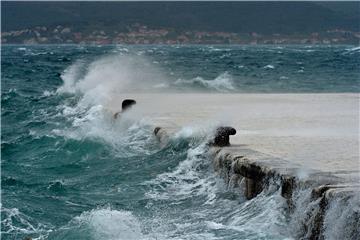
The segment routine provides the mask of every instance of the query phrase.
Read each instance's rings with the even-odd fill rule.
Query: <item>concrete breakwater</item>
[[[350,198],[358,198],[359,194],[359,183],[351,182],[345,177],[341,176],[345,172],[337,173],[328,173],[317,171],[310,172],[305,176],[298,176],[302,169],[297,166],[291,166],[289,162],[274,157],[237,146],[233,147],[214,147],[210,149],[210,153],[215,171],[223,178],[228,185],[243,192],[246,198],[250,199],[255,197],[263,191],[271,186],[280,188],[282,197],[286,198],[288,205],[288,211],[300,215],[302,224],[299,237],[303,239],[324,239],[325,219],[328,211],[335,202],[341,202],[347,206]],[[356,236],[358,240],[360,236],[359,220],[360,222],[360,214],[359,209],[354,209],[354,212],[347,216],[349,219],[347,229],[350,239]],[[307,201],[308,206],[300,206],[297,194],[306,190],[309,194]],[[298,212],[304,210],[304,214]],[[351,175],[353,173],[349,172],[347,174]],[[306,211],[309,206],[312,207]]]
[[[281,196],[286,199],[288,211],[293,223],[298,225],[295,229],[294,236],[299,239],[337,239],[336,236],[327,236],[324,230],[330,224],[339,227],[345,228],[346,234],[340,235],[348,239],[360,239],[360,209],[352,208],[352,202],[359,200],[359,189],[360,185],[357,180],[358,171],[353,171],[325,172],[317,170],[309,170],[304,171],[302,167],[279,158],[250,149],[243,145],[238,145],[222,144],[219,146],[216,142],[218,132],[215,132],[214,140],[209,144],[208,155],[215,171],[225,182],[227,186],[235,191],[241,191],[248,200],[272,189],[280,190]],[[160,127],[156,127],[153,132],[162,144],[166,144],[170,137],[166,130]],[[344,218],[341,223],[337,224],[336,221],[340,221],[340,218]]]
[[[236,135],[230,137],[231,144],[209,145],[207,154],[216,172],[233,191],[242,192],[250,204],[275,189],[284,200],[291,234],[296,239],[360,239],[359,162],[359,94],[224,94],[176,93],[172,94],[150,94],[124,95],[123,98],[134,98],[137,102],[136,107],[128,114],[145,116],[151,120],[151,126],[158,126],[155,134],[164,146],[183,126],[193,126],[206,134],[211,127],[227,125],[236,128]],[[119,106],[120,99],[114,99],[112,106]],[[219,137],[218,142],[226,141],[227,137]]]

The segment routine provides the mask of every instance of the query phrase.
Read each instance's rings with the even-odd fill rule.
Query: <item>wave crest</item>
[[[132,213],[128,211],[123,211],[113,210],[109,208],[103,209],[98,209],[83,213],[79,216],[75,218],[73,222],[80,225],[84,225],[89,228],[92,234],[95,239],[120,240],[122,239],[127,240],[135,239],[137,240],[142,238],[142,236],[140,224],[136,217]]]
[[[189,80],[178,79],[178,80],[173,83],[177,86],[183,86],[187,87],[198,86],[206,89],[215,90],[222,92],[232,91],[235,90],[235,89],[232,77],[228,72],[224,72],[214,79],[212,80],[208,80],[204,79],[201,77],[197,77],[193,79]]]

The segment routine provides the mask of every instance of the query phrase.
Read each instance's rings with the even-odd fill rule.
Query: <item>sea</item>
[[[300,220],[315,206],[309,206],[310,191],[297,192],[297,209],[291,214],[279,190],[270,188],[251,200],[246,200],[242,192],[227,185],[214,171],[210,158],[207,154],[207,133],[182,134],[183,129],[173,136],[166,145],[160,144],[153,134],[153,127],[148,118],[130,118],[114,119],[106,104],[114,97],[126,93],[265,93],[360,93],[360,50],[359,46],[335,45],[170,45],[2,45],[1,50],[1,238],[6,240],[21,239],[77,239],[115,240],[148,239],[228,240],[233,239],[298,239],[306,235],[306,224]],[[345,207],[333,206],[325,217],[324,236],[328,239],[355,239],[354,232],[347,231],[352,206]]]

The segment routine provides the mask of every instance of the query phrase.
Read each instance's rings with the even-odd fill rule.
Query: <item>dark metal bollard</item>
[[[236,129],[232,127],[218,127],[216,130],[215,134],[214,143],[212,143],[216,146],[221,146],[219,147],[228,146],[230,145],[230,135],[235,135],[236,133]]]
[[[120,113],[124,112],[129,109],[134,105],[136,104],[136,101],[132,99],[125,99],[124,101],[123,99],[122,106],[122,111],[120,112],[116,112],[114,115],[114,119],[117,119]]]
[[[124,111],[128,109],[137,103],[136,102],[136,101],[132,99],[125,99],[124,101],[123,99],[122,106],[122,111]]]

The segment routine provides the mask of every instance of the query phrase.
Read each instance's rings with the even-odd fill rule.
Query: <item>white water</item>
[[[114,55],[106,55],[90,63],[80,60],[77,61],[64,71],[61,77],[65,83],[58,90],[59,93],[74,93],[78,92],[84,95],[80,103],[85,106],[96,104],[101,104],[105,105],[115,97],[124,93],[136,91],[136,92],[149,91],[156,85],[163,83],[165,79],[160,69],[149,61],[145,56],[113,54]]]
[[[134,217],[132,213],[127,211],[123,211],[113,210],[109,208],[105,208],[103,209],[98,209],[83,213],[79,216],[74,218],[72,222],[68,225],[75,225],[79,228],[87,228],[91,231],[91,235],[94,239],[113,240],[138,240],[143,238],[141,231],[140,224],[138,220]]]
[[[235,90],[234,83],[232,77],[228,72],[224,72],[214,79],[208,80],[204,79],[201,77],[197,77],[193,79],[189,80],[179,79],[173,83],[176,86],[182,86],[186,87],[186,86],[190,88],[199,85],[197,86],[203,87],[206,89],[212,90],[216,90],[220,92],[230,92],[234,90]]]
[[[42,224],[40,223],[36,223],[37,221],[33,219],[21,212],[16,208],[9,209],[1,207],[1,223],[2,227],[1,231],[1,235],[12,234],[39,234],[41,237],[37,239],[42,239],[48,235],[51,231],[51,226]]]

